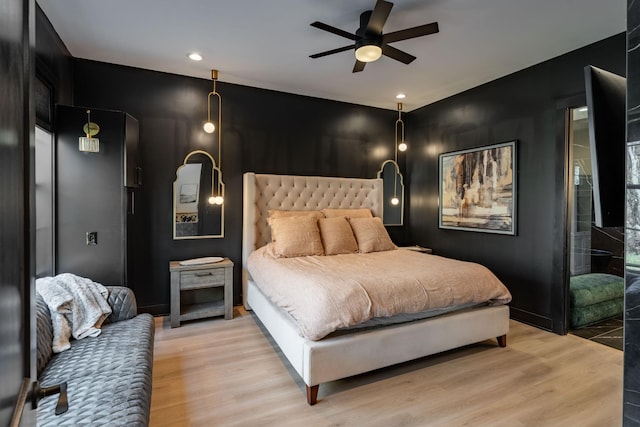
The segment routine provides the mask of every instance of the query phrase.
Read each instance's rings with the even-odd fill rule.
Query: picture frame
[[[438,212],[439,228],[511,235],[516,235],[517,179],[517,140],[475,148],[439,154],[439,204]]]

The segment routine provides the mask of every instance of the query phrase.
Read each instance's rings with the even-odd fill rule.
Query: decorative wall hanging
[[[439,228],[516,235],[516,188],[516,140],[505,143],[453,152],[440,154],[439,159]]]

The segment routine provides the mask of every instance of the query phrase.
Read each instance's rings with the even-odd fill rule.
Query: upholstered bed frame
[[[270,231],[267,223],[268,209],[291,210],[317,210],[325,208],[370,208],[374,215],[382,216],[382,180],[275,175],[245,173],[243,184],[243,299],[246,309],[254,311],[306,385],[307,402],[311,405],[316,403],[319,384],[343,378],[493,338],[497,338],[501,347],[506,346],[506,336],[509,326],[509,306],[486,306],[443,315],[436,317],[382,328],[351,333],[314,341],[301,337],[290,315],[271,304],[251,279],[246,269],[246,261],[251,252],[270,241]]]

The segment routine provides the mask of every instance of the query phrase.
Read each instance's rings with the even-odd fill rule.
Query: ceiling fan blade
[[[371,14],[369,21],[367,25],[367,32],[371,32],[377,34],[381,34],[384,25],[388,17],[393,6],[393,3],[383,0],[378,0]]]
[[[353,34],[335,27],[316,21],[310,24],[311,26],[343,37],[347,38],[351,40],[355,40],[356,38],[355,34]]]
[[[352,43],[351,45],[345,46],[331,50],[311,55],[310,54],[310,58],[317,58],[333,54],[338,53],[349,50],[354,49],[354,45]]]
[[[404,63],[404,64],[408,64],[417,58],[416,57],[405,52],[388,45],[384,44],[383,43],[382,50],[383,55],[387,56],[391,58]]]
[[[358,60],[356,60],[354,67],[352,72],[354,73],[363,71],[365,67],[366,63]]]
[[[435,33],[439,32],[438,22],[434,22],[432,23],[423,25],[394,32],[383,35],[383,43],[390,43],[409,39],[424,36]]]

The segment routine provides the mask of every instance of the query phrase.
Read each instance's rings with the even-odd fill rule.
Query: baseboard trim
[[[539,314],[529,312],[525,310],[513,307],[510,307],[511,313],[511,318],[518,321],[549,331],[553,331],[553,322],[551,318],[539,315]]]
[[[170,314],[170,306],[167,304],[160,304],[156,305],[138,306],[138,313],[148,313],[154,316],[162,316]]]

